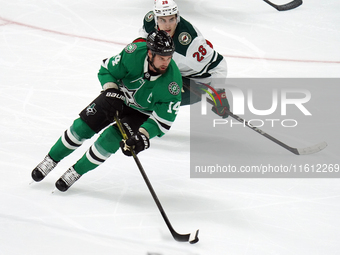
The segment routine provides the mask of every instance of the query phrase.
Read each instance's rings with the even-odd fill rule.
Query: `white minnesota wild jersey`
[[[177,65],[182,75],[182,76],[190,78],[202,78],[209,77],[214,70],[220,63],[224,57],[214,50],[207,42],[198,29],[188,22],[184,18],[180,17],[180,21],[177,26],[173,38],[175,46],[175,51],[173,58]],[[143,38],[147,37],[148,33],[157,30],[154,18],[154,13],[151,11],[145,16],[143,28],[141,28],[139,36]],[[226,70],[222,70],[222,72],[226,72]]]

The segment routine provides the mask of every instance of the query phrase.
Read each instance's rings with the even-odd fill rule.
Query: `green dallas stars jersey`
[[[141,126],[148,131],[150,138],[164,135],[170,128],[175,119],[179,109],[181,101],[182,80],[180,72],[177,66],[172,59],[165,74],[151,77],[148,71],[147,52],[146,42],[129,44],[120,54],[104,60],[98,75],[99,80],[102,86],[108,82],[113,82],[118,84],[119,88],[125,95],[125,104],[130,107],[150,116]]]

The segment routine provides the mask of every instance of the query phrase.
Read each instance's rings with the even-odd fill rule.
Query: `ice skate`
[[[58,190],[64,192],[68,190],[81,176],[81,175],[76,172],[73,167],[70,167],[58,180],[55,185]]]
[[[58,163],[59,162],[54,161],[49,155],[47,155],[42,162],[38,164],[36,168],[32,171],[31,175],[34,181],[39,182],[45,178],[49,172],[55,168]]]

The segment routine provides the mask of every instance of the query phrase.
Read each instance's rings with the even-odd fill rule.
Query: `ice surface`
[[[42,182],[29,185],[31,171],[43,158],[51,146],[77,115],[101,90],[96,75],[102,60],[117,53],[137,36],[144,15],[151,9],[153,1],[136,0],[130,1],[84,1],[0,0],[0,98],[1,102],[0,129],[0,255],[25,254],[29,255],[46,254],[139,254],[168,255],[253,254],[257,255],[288,254],[339,254],[339,249],[340,179],[190,179],[189,164],[190,153],[189,108],[183,106],[171,131],[161,139],[154,139],[149,150],[140,154],[140,159],[169,218],[177,232],[185,234],[200,228],[199,242],[194,245],[174,241],[160,215],[133,160],[117,153],[96,170],[85,175],[66,193],[52,193],[55,181],[80,157],[94,141],[87,141],[80,149],[60,163],[56,169]],[[227,60],[229,77],[285,77],[338,78],[340,74],[340,2],[336,0],[321,1],[309,0],[295,10],[280,13],[260,0],[219,0],[209,1],[177,0],[181,14],[195,25]],[[325,141],[329,144],[323,152],[307,156],[293,155],[252,131],[236,128],[225,130],[230,135],[225,137],[226,157],[232,162],[244,162],[248,164],[288,162],[296,164],[339,163],[339,88],[320,87],[312,89],[316,100],[312,107],[317,121],[301,123],[301,128],[288,133],[278,130],[271,134],[293,146],[302,147]],[[207,152],[210,147],[208,134],[199,134],[207,143]]]

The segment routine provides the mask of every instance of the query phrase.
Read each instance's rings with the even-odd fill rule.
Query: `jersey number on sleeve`
[[[204,45],[199,46],[198,51],[193,54],[194,59],[196,57],[198,62],[200,62],[204,59],[204,55],[205,56],[207,52],[205,48],[203,46]]]
[[[122,56],[118,55],[112,60],[112,66],[114,66],[119,63],[120,59],[121,61],[121,57]]]
[[[169,107],[167,112],[171,114],[172,114],[173,110],[175,111],[175,114],[177,114],[179,110],[181,102],[178,102],[174,105],[173,106],[174,102],[170,102]]]

